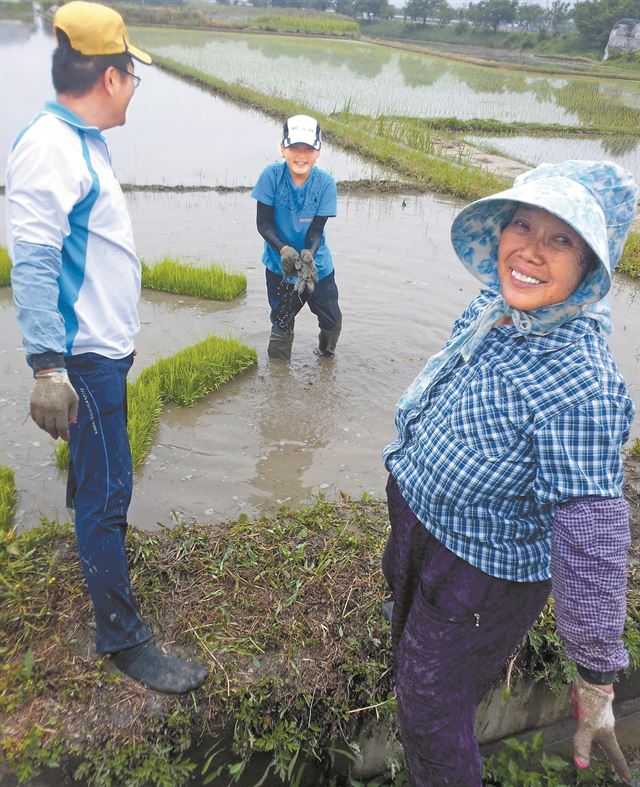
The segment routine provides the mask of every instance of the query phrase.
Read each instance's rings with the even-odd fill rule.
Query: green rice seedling
[[[142,286],[151,289],[199,297],[211,300],[224,301],[229,301],[246,291],[247,282],[245,274],[239,273],[232,273],[217,265],[213,264],[203,267],[197,267],[191,264],[186,264],[170,257],[166,257],[151,266],[142,262]]]
[[[144,381],[139,380],[127,386],[128,420],[127,428],[128,432],[134,469],[140,464],[149,452],[159,424],[163,403],[159,377],[151,377]]]
[[[0,533],[7,532],[12,526],[15,513],[17,498],[14,473],[10,468],[0,464]]]
[[[130,383],[127,388],[128,408],[128,431],[134,469],[140,464],[149,452],[158,426],[163,405],[169,403],[179,406],[191,406],[198,400],[230,380],[257,362],[257,352],[233,338],[221,338],[210,335],[203,340],[165,359],[160,359],[142,371],[135,383]],[[55,464],[64,471],[69,465],[69,445],[61,440],[56,447]]]
[[[640,233],[636,232],[631,232],[628,237],[618,268],[619,271],[631,277],[636,279],[640,278]]]
[[[7,249],[4,247],[0,246],[0,286],[10,286],[10,273],[12,265]]]
[[[57,467],[61,470],[67,470],[70,463],[70,454],[68,444],[67,442],[60,440],[57,444],[54,453],[54,461]]]
[[[150,379],[158,378],[160,382],[161,394],[164,401],[180,406],[190,406],[211,391],[215,390],[238,374],[257,362],[257,355],[255,350],[232,338],[221,338],[210,335],[200,342],[175,354],[169,358],[159,360],[152,366],[142,372],[139,379],[140,384]]]

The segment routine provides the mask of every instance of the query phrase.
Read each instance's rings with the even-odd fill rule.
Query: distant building
[[[604,55],[605,60],[609,57],[610,50],[614,49],[623,52],[640,52],[640,19],[623,18],[616,23],[611,31]]]

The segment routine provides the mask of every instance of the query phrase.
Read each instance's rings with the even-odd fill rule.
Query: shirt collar
[[[45,111],[56,116],[65,122],[104,142],[104,138],[100,131],[97,127],[88,125],[88,124],[64,105],[59,102],[54,101],[50,101],[45,103]]]
[[[564,348],[576,342],[581,338],[588,333],[594,332],[597,328],[593,320],[587,317],[580,317],[558,327],[552,332],[548,334],[540,335],[531,334],[524,336],[529,350],[532,354],[543,354],[553,352]]]

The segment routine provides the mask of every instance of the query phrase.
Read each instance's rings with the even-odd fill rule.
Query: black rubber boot
[[[268,350],[268,356],[272,359],[283,360],[290,361],[294,333],[283,333],[272,330],[269,341]]]
[[[112,654],[112,660],[119,670],[134,680],[154,690],[169,694],[182,694],[195,689],[202,685],[206,679],[208,674],[206,670],[198,663],[165,654],[155,646],[151,639],[141,644]]]
[[[321,329],[319,335],[319,344],[317,354],[324,357],[333,357],[335,353],[335,350],[341,330],[327,330]]]

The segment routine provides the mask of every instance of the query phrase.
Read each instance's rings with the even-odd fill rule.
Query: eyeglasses
[[[120,68],[116,67],[120,72],[129,76],[133,79],[134,89],[137,89],[141,81],[141,77],[132,72],[131,72],[124,68]]]

